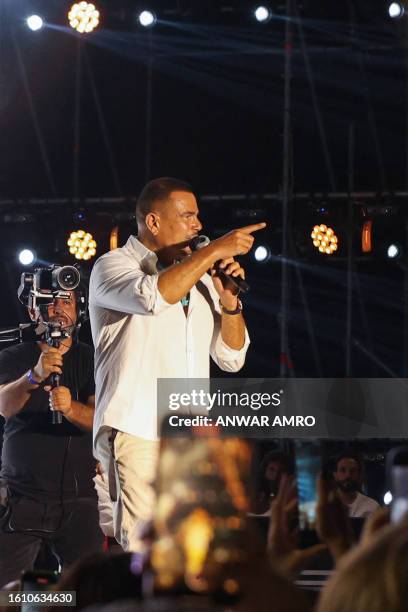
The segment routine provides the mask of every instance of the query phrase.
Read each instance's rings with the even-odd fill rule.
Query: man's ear
[[[158,234],[160,227],[160,217],[157,213],[151,212],[146,215],[145,222],[146,226],[151,233],[155,236]]]

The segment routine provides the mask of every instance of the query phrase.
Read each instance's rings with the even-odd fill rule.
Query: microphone
[[[233,284],[239,291],[244,293],[249,291],[250,287],[247,282],[243,279],[239,277],[233,277],[225,273],[223,269],[219,268],[219,262],[215,262],[216,275],[218,276],[223,280],[227,280]],[[207,236],[203,235],[199,235],[189,241],[189,245],[192,251],[200,250],[210,244],[210,240]]]

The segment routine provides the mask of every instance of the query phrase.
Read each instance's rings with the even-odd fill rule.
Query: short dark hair
[[[339,462],[343,459],[351,459],[355,461],[358,465],[360,472],[363,473],[364,468],[364,464],[362,456],[358,453],[352,450],[350,451],[345,450],[341,453],[335,458],[334,471],[337,471],[338,465]]]
[[[164,177],[160,178],[154,179],[147,183],[140,194],[136,204],[136,222],[142,224],[145,219],[147,214],[152,211],[155,203],[160,202],[164,202],[168,200],[172,192],[177,191],[185,191],[190,193],[194,193],[192,186],[188,183],[184,181],[170,177]]]

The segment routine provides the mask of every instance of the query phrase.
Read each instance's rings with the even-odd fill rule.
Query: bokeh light
[[[74,255],[76,259],[81,260],[89,260],[96,254],[96,250],[97,244],[93,237],[90,233],[83,230],[72,231],[67,242],[69,248],[69,252]]]
[[[333,229],[328,227],[324,224],[315,225],[311,234],[311,237],[313,241],[313,245],[322,253],[329,255],[333,254],[338,248],[338,239]]]
[[[71,27],[80,33],[90,33],[99,25],[100,15],[94,4],[83,1],[73,4],[68,15],[68,19]]]

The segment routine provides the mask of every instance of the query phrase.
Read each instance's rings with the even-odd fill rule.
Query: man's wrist
[[[216,241],[211,241],[204,249],[210,254],[213,266],[217,261],[221,259],[221,258],[218,253],[218,249]]]
[[[229,315],[233,315],[240,314],[242,311],[242,303],[237,297],[234,302],[232,302],[228,301],[227,304],[223,303],[220,299],[220,306],[222,313]]]
[[[33,375],[34,378],[40,381],[40,383],[44,381],[45,379],[45,378],[41,376],[38,372],[36,368],[36,366],[33,367],[31,371],[32,371]]]
[[[31,385],[40,385],[42,381],[38,379],[34,369],[30,369],[26,374],[26,377],[28,381]]]
[[[72,418],[74,412],[72,404],[72,401],[71,404],[65,409],[64,409],[63,413],[65,417],[69,419]]]
[[[221,300],[220,298],[220,306],[225,309],[230,310],[234,310],[237,308],[239,300],[238,301],[238,296],[231,298],[227,300]]]

